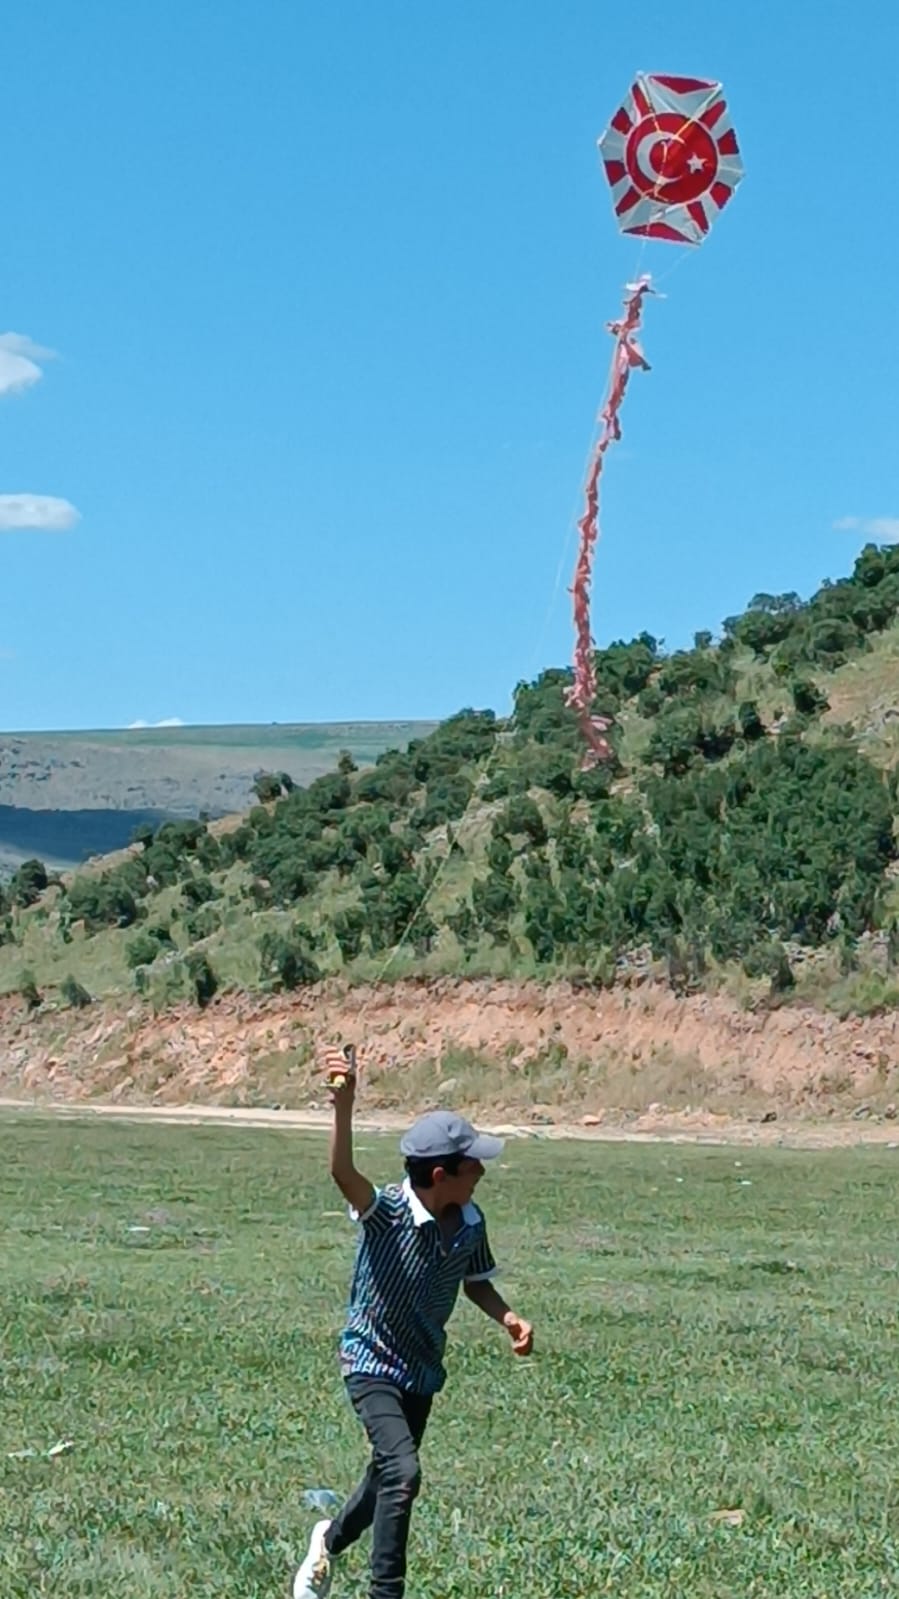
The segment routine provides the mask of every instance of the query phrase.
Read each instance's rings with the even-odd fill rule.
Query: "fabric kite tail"
[[[590,770],[614,757],[614,753],[610,740],[604,736],[614,724],[613,718],[605,716],[594,716],[584,713],[579,718],[580,729],[588,746],[581,764],[582,770]]]
[[[635,368],[649,370],[649,365],[635,337],[640,327],[644,295],[653,292],[648,277],[629,285],[624,317],[607,325],[616,340],[608,393],[600,414],[602,430],[592,455],[585,487],[585,510],[579,521],[580,544],[572,589],[576,641],[573,666],[573,683],[566,693],[564,702],[579,713],[579,724],[588,747],[587,764],[593,765],[610,758],[613,749],[604,735],[611,724],[608,718],[591,716],[590,712],[596,693],[595,649],[590,622],[590,597],[593,552],[599,535],[599,489],[605,454],[611,444],[622,438],[619,411],[624,399],[631,371]]]
[[[626,321],[607,323],[608,331],[615,335],[619,342],[615,363],[623,370],[636,367],[649,371],[651,367],[643,352],[642,348],[633,335],[633,330],[639,323],[631,324]]]

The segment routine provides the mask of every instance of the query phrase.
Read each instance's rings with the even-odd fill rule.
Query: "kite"
[[[703,80],[666,76],[639,76],[626,103],[620,107],[598,143],[622,232],[680,243],[699,244],[708,232],[714,218],[729,201],[743,173],[738,145],[720,83]]]
[[[621,233],[690,246],[701,244],[743,176],[742,159],[720,82],[680,76],[640,74],[598,144]],[[599,488],[606,450],[621,438],[620,411],[632,369],[650,370],[638,340],[645,296],[654,292],[649,274],[628,285],[623,316],[606,325],[615,340],[607,396],[600,413],[601,431],[590,460],[585,489],[585,509],[579,521],[579,549],[572,588],[575,629],[573,680],[565,699],[576,712],[587,747],[584,764],[589,768],[612,754],[607,735],[613,719],[592,713],[597,687],[590,617],[590,592],[593,557],[599,531]]]

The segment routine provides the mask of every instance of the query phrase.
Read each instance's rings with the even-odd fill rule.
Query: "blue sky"
[[[4,12],[4,244],[0,262],[0,334],[0,408],[0,523],[50,522],[0,531],[0,727],[121,727],[138,719],[216,722],[441,716],[467,704],[505,710],[516,680],[571,659],[570,578],[586,455],[609,364],[607,332],[641,247],[618,233],[595,143],[638,69],[723,79],[748,174],[701,250],[647,245],[640,260],[667,296],[649,303],[643,340],[653,371],[635,376],[606,475],[592,614],[599,643],[648,629],[676,648],[765,590],[809,590],[848,569],[868,534],[899,538],[899,302],[895,293],[899,216],[892,192],[895,115],[889,77],[899,49],[899,10],[888,0],[817,7],[814,26],[781,0],[737,7],[710,0],[606,5],[577,0],[266,0],[46,1],[9,0]]]

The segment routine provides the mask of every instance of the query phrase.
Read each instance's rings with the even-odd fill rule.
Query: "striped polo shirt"
[[[406,1181],[377,1190],[372,1204],[361,1216],[351,1209],[350,1215],[361,1227],[351,1285],[348,1316],[340,1342],[340,1363],[344,1376],[363,1375],[385,1379],[405,1390],[432,1396],[443,1387],[446,1375],[443,1360],[446,1344],[445,1326],[455,1306],[461,1283],[490,1279],[498,1270],[491,1252],[484,1215],[474,1203],[463,1206],[462,1224],[445,1251],[437,1222]]]

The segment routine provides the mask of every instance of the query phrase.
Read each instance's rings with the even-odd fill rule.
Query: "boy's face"
[[[484,1173],[484,1167],[480,1161],[466,1157],[460,1163],[458,1170],[452,1175],[441,1168],[435,1169],[434,1178],[442,1206],[457,1205],[461,1208],[470,1201],[477,1185]]]

